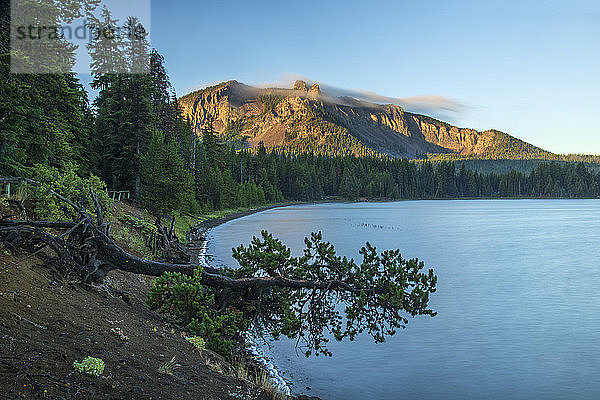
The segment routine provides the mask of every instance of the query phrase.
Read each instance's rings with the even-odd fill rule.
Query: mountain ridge
[[[553,158],[554,154],[500,131],[494,130],[479,131],[468,128],[461,128],[425,115],[408,112],[398,105],[372,103],[350,97],[334,97],[322,92],[317,82],[309,88],[305,81],[297,80],[291,89],[277,88],[257,88],[235,81],[228,81],[187,94],[179,99],[184,115],[190,119],[198,134],[211,122],[216,132],[226,140],[236,141],[242,147],[255,147],[261,142],[267,147],[271,147],[286,153],[296,154],[308,152],[330,155],[386,155],[394,157],[423,158],[428,154],[451,154],[481,158],[508,159]]]

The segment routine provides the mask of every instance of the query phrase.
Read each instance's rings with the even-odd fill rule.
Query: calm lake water
[[[405,258],[419,257],[438,274],[438,289],[431,299],[430,306],[439,313],[435,318],[423,317],[411,319],[407,327],[383,344],[374,344],[370,337],[364,335],[353,342],[331,342],[332,358],[312,357],[308,359],[294,351],[294,342],[283,340],[274,343],[271,352],[275,364],[292,384],[292,391],[334,400],[343,399],[595,399],[600,398],[600,200],[476,200],[472,201],[424,201],[303,205],[270,210],[228,222],[210,231],[208,253],[214,257],[213,264],[233,264],[231,249],[267,229],[289,246],[298,255],[303,247],[303,238],[312,231],[322,231],[325,240],[332,242],[340,254],[359,258],[358,251],[367,240],[380,249],[399,248]]]

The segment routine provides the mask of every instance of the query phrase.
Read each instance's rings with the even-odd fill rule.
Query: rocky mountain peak
[[[181,98],[180,103],[185,116],[190,118],[198,133],[210,120],[218,133],[226,133],[229,127],[239,127],[237,137],[245,147],[255,147],[261,142],[267,146],[311,152],[318,154],[346,154],[350,151],[357,155],[382,153],[397,157],[419,157],[428,153],[453,153],[465,156],[498,157],[509,155],[513,157],[546,156],[551,154],[504,133],[493,131],[478,131],[451,125],[427,116],[406,112],[400,106],[375,104],[349,97],[332,97],[323,94],[316,82],[309,89],[305,81],[299,80],[293,84],[293,90],[273,88],[263,89],[250,86],[234,81],[226,82],[191,93]]]
[[[301,80],[296,80],[293,87],[293,90],[308,91],[307,85],[305,81]]]
[[[318,83],[313,84],[311,87],[308,91],[309,96],[313,98],[319,97],[321,95],[321,91],[319,86]]]

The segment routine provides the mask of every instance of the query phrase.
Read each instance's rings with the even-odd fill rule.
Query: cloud
[[[359,89],[346,89],[337,87],[299,75],[293,74],[286,74],[278,81],[271,83],[258,85],[259,87],[266,88],[280,87],[291,88],[296,80],[302,80],[306,82],[309,87],[316,82],[319,86],[327,101],[338,103],[344,103],[344,98],[347,97],[360,101],[379,104],[395,104],[410,112],[428,115],[434,117],[443,118],[446,120],[454,120],[466,111],[466,107],[463,103],[451,98],[439,95],[429,95],[405,97],[391,97],[378,94],[370,91]]]
[[[347,105],[359,105],[363,107],[371,107],[375,104],[395,104],[410,112],[422,114],[443,120],[451,123],[455,123],[462,118],[468,107],[454,99],[439,95],[429,95],[405,97],[391,97],[360,89],[346,89],[337,87],[296,74],[286,74],[274,82],[257,84],[252,86],[241,85],[237,90],[244,90],[247,96],[255,96],[259,94],[261,89],[267,89],[274,94],[279,89],[287,89],[280,94],[288,95],[296,80],[304,80],[309,87],[318,82],[322,94],[321,100],[332,103]],[[195,86],[193,90],[202,89],[220,82],[212,82]],[[297,91],[297,96],[307,96],[306,92]]]

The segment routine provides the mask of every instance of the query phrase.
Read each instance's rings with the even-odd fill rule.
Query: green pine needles
[[[202,350],[204,349],[206,344],[203,338],[202,338],[198,336],[193,336],[191,337],[186,337],[186,340],[192,344],[197,350]]]
[[[235,346],[242,343],[245,332],[261,337],[267,335],[275,339],[283,335],[295,339],[306,355],[332,355],[326,346],[331,338],[352,340],[361,333],[367,333],[377,342],[382,342],[408,323],[408,316],[426,315],[435,316],[435,312],[428,308],[429,295],[436,290],[437,278],[431,269],[424,273],[424,263],[416,259],[406,260],[402,258],[399,250],[391,250],[380,253],[368,243],[360,251],[364,261],[358,265],[354,260],[338,256],[330,243],[323,241],[321,233],[313,233],[305,239],[305,249],[302,257],[292,257],[290,249],[264,230],[260,238],[254,237],[249,246],[241,246],[233,250],[233,257],[240,263],[237,269],[221,269],[221,279],[198,268],[191,277],[180,273],[166,273],[157,279],[149,293],[148,303],[152,309],[171,314],[191,332],[205,340],[207,348],[226,356],[230,355]]]
[[[214,289],[201,285],[202,268],[198,268],[192,276],[185,275],[180,273],[167,273],[156,279],[148,295],[148,304],[151,309],[170,314],[189,331],[204,340],[206,348],[226,356],[231,354],[235,344],[241,341],[241,333],[248,328],[248,321],[244,319],[242,313],[233,307],[222,308],[217,306],[215,298],[219,293]]]

